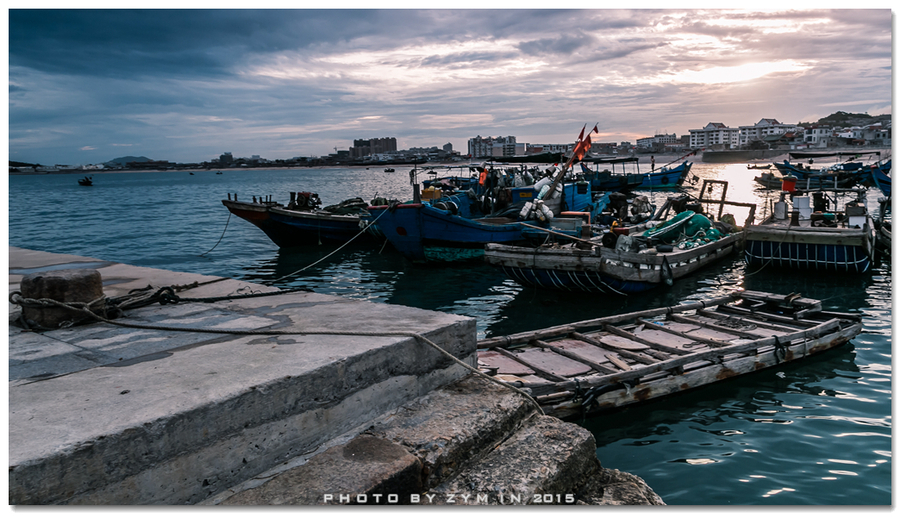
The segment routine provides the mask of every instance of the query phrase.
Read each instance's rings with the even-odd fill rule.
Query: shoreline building
[[[740,130],[736,128],[730,128],[722,123],[715,122],[711,122],[701,129],[690,129],[690,147],[695,148],[735,149],[739,146],[740,140]]]
[[[675,133],[671,134],[658,134],[652,137],[647,137],[636,140],[636,148],[643,150],[650,150],[660,152],[676,144],[680,143],[679,137]]]
[[[747,146],[750,142],[757,141],[767,141],[769,137],[791,133],[803,132],[804,128],[800,126],[781,123],[773,118],[763,118],[753,126],[739,126],[740,138],[740,146]]]
[[[354,140],[354,144],[349,150],[349,158],[361,158],[369,155],[389,153],[397,151],[397,143],[395,137],[385,137],[387,138],[359,139]]]
[[[515,136],[482,137],[479,135],[468,140],[468,153],[473,158],[505,156],[516,156],[518,147]],[[522,150],[524,154],[524,146]]]

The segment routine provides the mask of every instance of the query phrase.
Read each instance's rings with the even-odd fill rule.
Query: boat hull
[[[867,223],[863,229],[791,227],[772,227],[764,225],[750,226],[746,228],[745,260],[752,267],[771,267],[851,273],[862,273],[868,271],[873,260],[875,236],[874,223],[871,218],[867,216]]]
[[[290,211],[276,204],[265,204],[222,200],[223,205],[234,215],[251,223],[264,232],[268,238],[280,248],[287,248],[320,244],[324,242],[343,243],[360,233],[359,216],[330,215],[320,212],[312,212]]]
[[[447,210],[424,203],[407,203],[390,206],[368,207],[369,215],[365,220],[373,233],[380,233],[407,259],[416,262],[473,260],[483,257],[484,246],[489,243],[523,244],[528,241],[526,225],[536,225],[534,221],[523,222],[507,217],[471,217],[480,213],[466,194],[435,200],[447,204],[453,202],[454,210]],[[571,186],[567,186],[564,191],[566,207],[574,207],[573,211],[598,213],[602,202],[593,203],[588,189],[581,193]],[[558,198],[547,202],[548,206],[555,201],[554,212],[558,213],[562,200]],[[561,231],[574,237],[580,235],[580,231]]]
[[[303,243],[298,242],[291,227],[272,220],[268,211],[269,207],[267,204],[252,203],[227,200],[222,200],[223,205],[234,215],[254,225],[264,232],[269,239],[279,247],[285,247],[298,246]]]
[[[638,293],[669,284],[728,256],[739,250],[743,242],[743,233],[737,233],[690,250],[681,250],[653,255],[618,251],[607,249],[580,250],[574,247],[560,248],[535,248],[503,246],[492,244],[485,247],[485,262],[498,267],[510,278],[523,285],[565,291],[626,294]]]
[[[338,215],[320,211],[294,211],[282,208],[270,208],[270,218],[277,223],[290,227],[293,231],[293,238],[296,242],[304,244],[316,244],[324,242],[339,243],[344,243],[356,237],[367,240],[372,239],[370,235],[364,232],[360,235],[361,231],[360,224],[360,217],[355,215]]]

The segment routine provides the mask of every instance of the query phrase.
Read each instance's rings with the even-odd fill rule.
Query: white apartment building
[[[648,137],[637,139],[636,144],[637,148],[650,148],[654,144],[660,144],[664,145],[675,144],[679,140],[676,134],[658,134],[652,137]]]
[[[795,125],[783,124],[775,119],[768,118],[764,118],[752,126],[739,126],[740,136],[740,145],[744,146],[753,141],[764,141],[766,137],[774,135],[779,135],[791,132],[798,132],[803,130],[803,128]]]
[[[505,137],[499,136],[495,138],[491,137],[484,137],[478,136],[468,140],[468,152],[472,157],[511,156],[516,155],[516,136],[510,136]]]
[[[813,126],[804,130],[804,142],[811,147],[826,147],[831,139],[833,138],[833,129],[828,126]]]
[[[695,148],[708,148],[717,147],[723,149],[733,149],[739,146],[740,129],[730,128],[721,123],[711,122],[701,129],[693,129],[689,130],[690,136],[690,147]]]

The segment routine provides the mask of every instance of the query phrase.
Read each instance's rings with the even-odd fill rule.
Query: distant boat
[[[748,164],[746,169],[770,169],[772,166],[772,164],[763,164],[765,165],[759,164]]]
[[[188,173],[191,175],[194,175],[194,173],[192,172]]]
[[[217,176],[218,175],[224,174],[220,171],[216,172]]]
[[[384,172],[395,172],[395,169],[391,168],[386,168],[385,167]]]
[[[93,185],[92,181],[92,177],[87,177],[87,176],[83,178],[78,180],[78,184],[84,186],[91,186]]]

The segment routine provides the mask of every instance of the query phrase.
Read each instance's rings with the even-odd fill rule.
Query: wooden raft
[[[740,291],[715,299],[606,317],[535,331],[479,341],[478,359],[481,370],[507,383],[529,390],[547,414],[563,418],[591,414],[697,387],[801,358],[844,344],[861,331],[861,315],[822,311],[820,302],[794,294],[788,296],[752,291]]]

